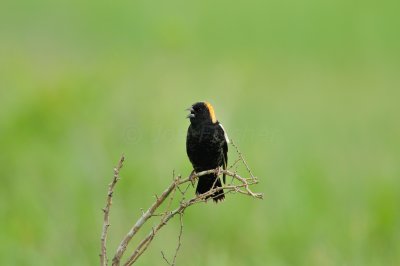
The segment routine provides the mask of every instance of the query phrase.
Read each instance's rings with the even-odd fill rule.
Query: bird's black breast
[[[213,124],[209,124],[196,127],[190,125],[188,129],[186,147],[188,156],[196,172],[217,168],[218,166],[222,166],[224,162],[223,147],[225,140],[223,130],[220,130],[220,127],[218,123]]]

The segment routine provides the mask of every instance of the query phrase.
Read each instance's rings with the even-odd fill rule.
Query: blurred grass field
[[[400,265],[400,106],[400,34],[399,3],[392,1],[292,1],[115,1],[3,1],[0,5],[0,164],[0,265],[97,265],[99,258],[102,212],[108,183],[121,153],[125,153],[126,161],[115,194],[111,217],[109,256],[140,213],[140,208],[147,208],[152,201],[154,193],[160,193],[171,180],[172,171],[186,175],[192,171],[185,151],[185,136],[188,123],[183,110],[195,101],[208,100],[214,105],[217,117],[241,149],[261,183],[255,190],[264,192],[266,198],[262,201],[231,194],[222,205],[206,204],[190,208],[184,218],[184,234],[176,265]],[[173,256],[180,224],[177,218],[166,227],[139,261],[137,265],[165,265],[160,252]]]

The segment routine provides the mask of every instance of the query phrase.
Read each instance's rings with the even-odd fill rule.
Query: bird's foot
[[[190,181],[193,187],[194,187],[197,176],[194,174],[196,174],[195,170],[193,170],[190,175],[189,177],[189,181]]]
[[[222,175],[221,174],[223,170],[222,167],[218,166],[220,167],[218,167],[215,169],[216,173],[216,176]]]

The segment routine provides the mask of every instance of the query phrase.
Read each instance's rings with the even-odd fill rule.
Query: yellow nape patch
[[[207,108],[209,111],[211,119],[213,123],[216,123],[217,121],[215,114],[214,108],[213,107],[210,103],[206,102],[205,103],[205,104]]]

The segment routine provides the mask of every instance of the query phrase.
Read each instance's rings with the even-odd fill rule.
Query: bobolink
[[[207,102],[197,102],[187,109],[191,113],[186,117],[189,118],[191,123],[188,129],[187,135],[186,146],[187,154],[193,166],[195,172],[199,172],[207,170],[215,169],[222,166],[226,170],[228,158],[227,156],[229,140],[222,125],[217,121],[214,110],[211,104]],[[199,177],[199,179],[196,190],[196,194],[203,194],[216,187],[222,187],[221,181],[215,173]],[[215,202],[222,201],[225,197],[222,189],[210,196]],[[223,175],[223,180],[225,184],[225,175]]]

